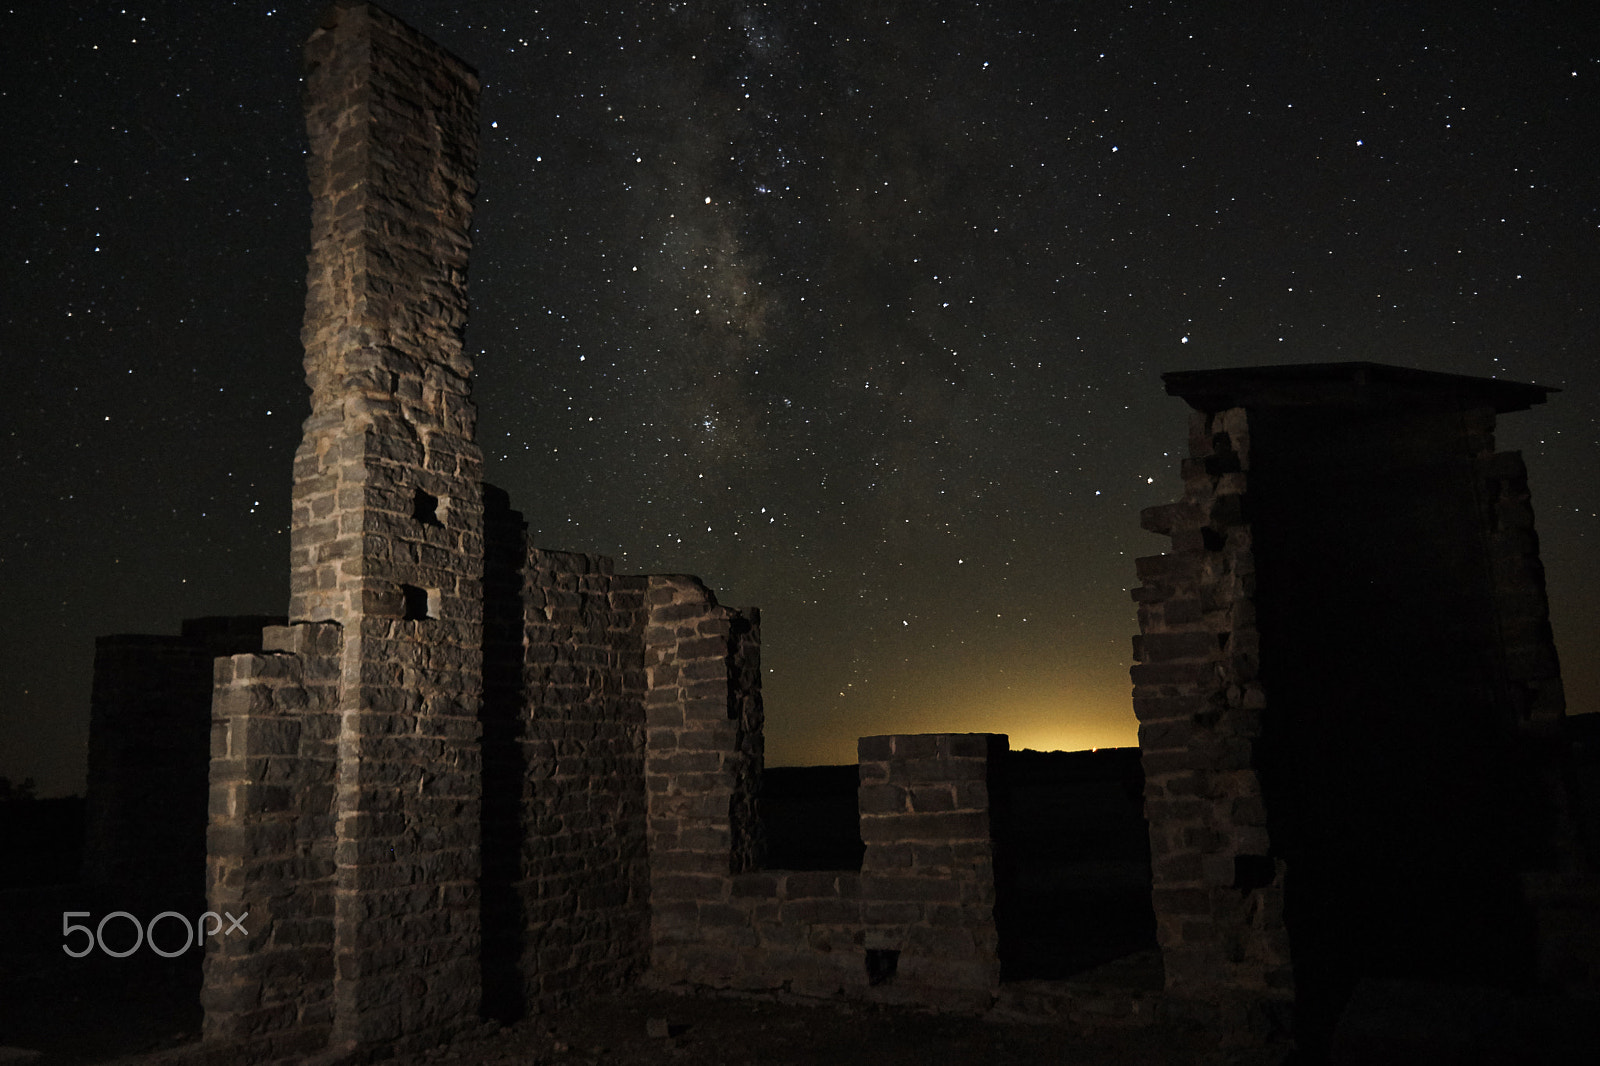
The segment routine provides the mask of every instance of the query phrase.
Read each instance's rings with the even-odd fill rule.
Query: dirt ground
[[[869,1005],[750,998],[637,989],[504,1027],[487,1022],[443,1047],[387,1061],[396,1066],[437,1066],[443,1062],[491,1066],[792,1066],[955,1066],[969,1063],[1008,1066],[1043,1063],[1160,1066],[1278,1066],[1284,1052],[1225,1051],[1210,1033],[1166,1028],[1101,1030],[1094,1032]],[[97,1063],[151,1066],[195,1041],[200,1019],[191,981],[129,969],[109,987],[98,981],[69,990],[36,986],[0,1009],[0,1045],[39,1050],[31,1066],[86,1066]]]
[[[641,988],[503,1028],[488,1022],[441,1049],[392,1061],[398,1066],[430,1066],[443,1062],[528,1066],[727,1064],[862,1066],[1067,1063],[1277,1066],[1283,1054],[1224,1052],[1209,1033],[1175,1029],[1107,1029],[1094,1032],[868,1005],[656,991]],[[168,960],[144,951],[127,958],[69,958],[61,952],[60,911],[68,905],[52,895],[38,900],[15,895],[0,898],[15,921],[5,924],[0,951],[0,1061],[8,1048],[40,1052],[14,1061],[41,1066],[83,1066],[141,1058],[145,1065],[195,1043],[201,1026],[199,955],[191,954]]]
[[[675,1063],[777,1066],[933,1066],[937,1064],[993,1064],[999,1066],[1045,1063],[1266,1066],[1282,1062],[1284,1052],[1229,1052],[1218,1048],[1211,1034],[1164,1029],[1104,1030],[1096,1034],[1073,1033],[1065,1029],[868,1005],[823,1004],[637,990],[617,997],[592,1001],[503,1030],[489,1026],[446,1047],[396,1061],[398,1066],[424,1066],[444,1062],[481,1063],[490,1066],[607,1064],[611,1066],[656,1066]]]

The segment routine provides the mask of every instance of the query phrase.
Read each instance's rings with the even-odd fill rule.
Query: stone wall
[[[1540,984],[1593,998],[1600,985],[1600,842],[1593,839],[1592,818],[1584,808],[1594,791],[1594,762],[1581,738],[1583,731],[1567,729],[1564,694],[1549,618],[1548,605],[1525,463],[1518,452],[1494,452],[1490,411],[1477,461],[1489,540],[1494,602],[1502,650],[1505,698],[1528,757],[1529,788],[1539,801],[1530,820],[1543,825],[1540,853],[1523,873],[1524,888],[1537,925],[1537,973]]]
[[[995,908],[994,835],[990,809],[991,780],[1007,744],[1001,735],[930,735],[865,737],[859,742],[861,833],[867,847],[861,871],[736,870],[732,837],[701,813],[727,810],[735,795],[735,775],[726,772],[687,791],[674,777],[703,773],[695,760],[674,764],[652,777],[653,812],[682,811],[677,818],[652,819],[653,952],[652,981],[783,992],[983,1011],[992,1003],[999,979]],[[670,726],[652,727],[652,763],[658,743],[670,752]],[[656,871],[657,855],[678,856],[678,872]],[[693,834],[694,850],[684,846],[684,832]],[[727,759],[736,749],[730,741],[722,752]],[[658,839],[677,850],[655,850]]]
[[[1521,458],[1493,451],[1495,416],[1544,401],[1543,387],[1359,363],[1188,372],[1165,375],[1169,391],[1193,407],[1182,500],[1143,512],[1145,527],[1171,537],[1170,553],[1138,560],[1140,623],[1132,675],[1146,778],[1158,931],[1173,997],[1247,1008],[1262,1022],[1292,993],[1296,1036],[1313,1053],[1325,1051],[1338,1015],[1360,982],[1380,975],[1511,988],[1536,980],[1537,918],[1572,893],[1573,846],[1562,815],[1561,692]]]
[[[699,901],[717,894],[730,874],[751,868],[759,860],[750,811],[762,766],[759,695],[743,697],[742,685],[759,682],[759,618],[718,605],[713,595],[695,577],[652,576],[648,585],[644,652],[647,677],[645,778],[648,800],[653,966],[661,966],[682,922],[692,920]]]
[[[1283,868],[1272,855],[1261,781],[1253,758],[1268,700],[1260,682],[1252,530],[1246,519],[1251,442],[1248,413],[1242,408],[1190,414],[1189,455],[1182,463],[1184,494],[1179,502],[1146,509],[1140,517],[1145,528],[1171,537],[1171,553],[1135,560],[1141,587],[1133,589],[1142,634],[1134,639],[1133,700],[1143,758],[1158,942],[1162,949],[1168,991],[1179,997],[1218,1000],[1239,994],[1265,1001],[1289,1001],[1294,985],[1283,921]]]
[[[616,575],[610,558],[533,549],[526,554],[521,586],[523,638],[514,648],[521,679],[503,741],[486,715],[485,804],[500,817],[485,822],[485,1003],[503,1018],[560,1005],[573,993],[621,986],[647,966],[648,899],[643,735],[645,682],[643,639],[647,577]]]
[[[480,712],[484,612],[482,474],[470,388],[471,360],[461,345],[477,131],[477,77],[465,65],[390,15],[366,4],[332,7],[306,47],[307,122],[313,215],[303,342],[312,409],[295,462],[291,539],[291,620],[341,625],[338,712],[332,1039],[338,1044],[406,1049],[429,1045],[474,1022],[480,1005]]]
[[[325,1046],[334,1025],[336,848],[336,789],[339,735],[340,628],[330,623],[267,628],[264,654],[242,654],[216,660],[211,745],[207,880],[210,910],[239,919],[245,933],[231,932],[232,922],[222,918],[206,945],[204,989],[205,1040],[236,1047],[243,1061],[292,1058]]]
[[[83,878],[113,890],[118,907],[136,911],[195,910],[205,895],[206,753],[209,748],[214,657],[261,649],[261,629],[283,618],[247,616],[184,620],[180,635],[116,635],[97,638],[91,699]]]

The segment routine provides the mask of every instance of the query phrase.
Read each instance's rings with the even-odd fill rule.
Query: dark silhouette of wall
[[[83,877],[91,883],[111,889],[123,908],[177,909],[198,914],[205,895],[207,761],[210,752],[213,661],[219,656],[260,649],[262,627],[283,622],[282,618],[252,615],[184,620],[179,635],[116,635],[97,638],[92,692],[85,806]]]
[[[1324,1051],[1339,1014],[1361,980],[1399,978],[1524,988],[1539,980],[1561,985],[1541,959],[1553,938],[1540,925],[1570,894],[1563,879],[1582,865],[1561,779],[1563,702],[1521,457],[1493,450],[1495,416],[1542,402],[1551,389],[1354,362],[1167,374],[1168,390],[1193,406],[1183,501],[1144,512],[1146,526],[1173,537],[1171,554],[1139,560],[1141,636],[1136,643],[1135,706],[1141,720],[1158,917],[1170,991],[1245,1003],[1294,1000],[1296,1037],[1313,1053]]]

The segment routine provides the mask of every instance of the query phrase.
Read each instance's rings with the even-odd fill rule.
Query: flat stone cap
[[[1183,398],[1193,409],[1210,413],[1231,408],[1342,407],[1368,408],[1405,406],[1465,408],[1491,406],[1499,413],[1526,410],[1560,389],[1495,379],[1434,372],[1367,362],[1348,362],[1169,372],[1161,375],[1168,394]]]

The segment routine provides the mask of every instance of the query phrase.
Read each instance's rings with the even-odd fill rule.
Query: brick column
[[[408,1049],[432,1044],[474,1021],[480,1002],[478,892],[484,552],[481,462],[469,381],[473,363],[461,345],[476,145],[478,79],[463,63],[375,6],[342,4],[332,8],[307,45],[307,113],[313,228],[303,340],[312,407],[295,465],[290,618],[342,624],[336,913],[335,1042]]]
[[[1259,636],[1255,622],[1255,573],[1251,525],[1245,520],[1250,458],[1249,418],[1243,407],[1190,415],[1190,456],[1183,461],[1184,496],[1178,502],[1144,510],[1143,527],[1172,537],[1171,553],[1137,560],[1140,637],[1134,638],[1133,703],[1139,723],[1153,874],[1153,901],[1169,993],[1197,999],[1223,999],[1242,992],[1249,997],[1288,1000],[1294,990],[1283,911],[1283,864],[1270,857],[1266,812],[1253,756],[1267,700],[1259,681]]]
[[[762,766],[759,678],[759,618],[754,610],[744,614],[718,605],[710,592],[694,577],[650,577],[644,638],[647,675],[645,775],[649,807],[652,967],[671,974],[682,969],[681,948],[699,942],[703,912],[726,905],[730,874],[745,872],[758,861],[754,799]]]
[[[225,917],[207,943],[203,994],[205,1040],[238,1048],[244,1062],[298,1057],[326,1045],[333,1023],[334,857],[340,631],[336,625],[313,625],[266,628],[264,654],[242,654],[216,660],[212,728],[207,878],[209,910],[241,920],[242,933]]]
[[[861,875],[862,914],[867,952],[892,953],[892,987],[884,987],[875,998],[895,998],[939,1007],[987,1009],[1000,980],[995,916],[994,846],[991,822],[991,783],[1008,747],[1007,736],[992,734],[927,734],[864,737],[858,741],[860,829],[866,847]],[[891,967],[887,954],[878,966]]]

